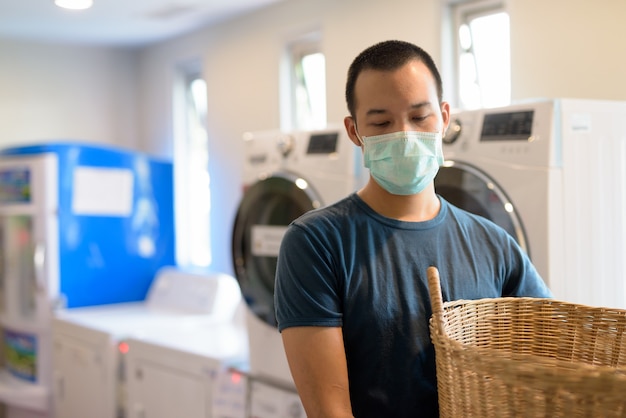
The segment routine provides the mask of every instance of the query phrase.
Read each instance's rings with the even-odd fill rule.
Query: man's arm
[[[290,369],[308,418],[352,418],[347,368],[341,327],[287,327],[281,333]]]

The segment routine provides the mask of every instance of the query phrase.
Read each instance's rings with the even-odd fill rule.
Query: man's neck
[[[358,193],[359,197],[376,212],[386,217],[403,221],[414,222],[421,222],[430,220],[436,217],[439,212],[441,204],[435,193],[433,184],[432,183],[425,189],[418,194],[405,196],[391,194],[378,185],[371,177],[369,181]]]

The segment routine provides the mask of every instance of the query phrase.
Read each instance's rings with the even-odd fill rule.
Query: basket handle
[[[439,329],[442,330],[444,326],[443,319],[443,303],[439,272],[437,268],[431,265],[427,270],[427,275],[430,299],[431,303],[434,321]]]

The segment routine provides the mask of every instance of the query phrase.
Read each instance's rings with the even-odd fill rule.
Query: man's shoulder
[[[358,204],[354,195],[352,194],[338,201],[307,212],[302,215],[294,221],[295,224],[304,225],[308,225],[327,222],[336,222],[354,215],[359,212],[354,210]]]

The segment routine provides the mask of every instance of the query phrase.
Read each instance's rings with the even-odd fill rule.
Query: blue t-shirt
[[[348,370],[352,408],[355,417],[438,417],[434,352],[428,327],[431,310],[426,273],[428,266],[436,266],[439,270],[444,301],[506,296],[552,297],[551,293],[524,252],[507,232],[490,221],[455,207],[440,197],[441,209],[434,219],[423,222],[406,222],[384,217],[374,211],[355,193],[336,203],[305,214],[291,224],[282,240],[277,267],[275,293],[276,314],[279,330],[297,326],[342,327]]]

